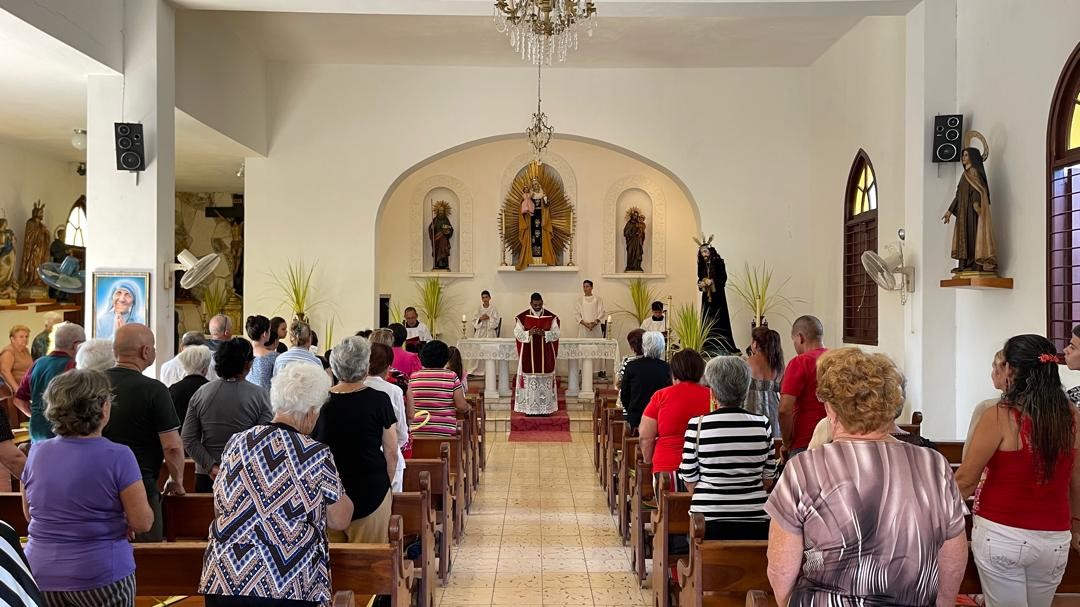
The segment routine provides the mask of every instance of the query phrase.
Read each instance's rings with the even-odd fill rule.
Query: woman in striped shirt
[[[462,383],[455,372],[445,368],[449,358],[449,350],[447,344],[437,339],[426,343],[419,355],[422,369],[411,374],[407,395],[407,409],[415,412],[416,418],[420,418],[424,411],[430,414],[430,420],[422,425],[413,420],[411,436],[451,437],[457,434],[457,411],[468,411],[469,406],[466,400]]]
[[[706,520],[706,539],[768,539],[769,517],[764,508],[767,498],[766,491],[776,477],[776,464],[772,442],[772,431],[767,417],[749,412],[742,408],[750,385],[751,373],[746,362],[735,356],[722,356],[711,359],[706,367],[702,383],[709,387],[719,407],[711,413],[690,419],[685,433],[683,455],[679,475],[692,495],[691,512],[702,513]]]

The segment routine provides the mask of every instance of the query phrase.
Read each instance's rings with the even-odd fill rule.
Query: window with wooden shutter
[[[844,201],[843,273],[843,341],[849,344],[878,345],[878,286],[863,269],[861,257],[865,250],[877,251],[877,227],[878,205],[876,176],[869,158],[863,149],[858,151],[849,174]]]
[[[1047,247],[1047,335],[1061,351],[1070,340],[1072,327],[1080,322],[1080,46],[1076,46],[1059,79],[1050,113],[1048,128]]]

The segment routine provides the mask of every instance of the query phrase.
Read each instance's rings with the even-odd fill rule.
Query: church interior
[[[656,346],[671,390],[683,384],[675,360],[680,351],[699,352],[711,410],[726,407],[711,379],[725,361],[760,356],[762,327],[779,334],[774,410],[764,439],[790,472],[805,456],[787,440],[788,381],[811,348],[851,351],[899,376],[897,427],[936,444],[959,501],[969,499],[960,452],[982,426],[980,402],[1012,395],[1018,365],[1008,358],[1013,336],[1035,335],[1052,346],[1056,395],[1080,383],[1080,265],[1080,1],[1058,0],[0,0],[0,330],[10,330],[15,361],[43,334],[59,349],[59,322],[84,326],[85,338],[114,339],[119,364],[124,323],[149,326],[156,355],[136,371],[156,380],[190,333],[205,334],[213,372],[222,340],[262,341],[247,330],[253,316],[284,318],[281,350],[301,348],[320,357],[337,391],[350,337],[360,334],[375,367],[375,330],[401,324],[409,338],[395,347],[428,370],[425,342],[454,346],[462,359],[461,402],[448,440],[411,438],[403,491],[395,484],[389,542],[318,545],[330,558],[332,596],[295,596],[296,602],[204,602],[212,605],[597,605],[821,605],[774,580],[779,515],[766,505],[774,531],[758,539],[713,537],[680,474],[651,467],[652,433],[681,442],[686,418],[673,439],[629,410],[623,369]],[[169,490],[168,445],[161,439],[166,459],[155,514],[167,541],[133,543],[132,605],[203,605],[224,481],[188,453],[188,472],[214,479],[214,493]],[[45,420],[45,392],[28,360],[15,379],[0,351],[0,392],[16,446],[39,443],[23,401]],[[959,604],[1009,605],[972,541],[952,588],[947,566],[934,564]],[[0,518],[31,546],[28,571],[38,578],[34,542],[27,474],[10,469],[0,485]],[[1080,542],[1065,535],[1053,605],[1080,604]],[[824,367],[810,362],[808,396],[832,424]],[[397,393],[410,415],[423,390],[420,382]],[[435,433],[437,412],[399,422]],[[121,320],[118,289],[134,302]],[[269,377],[261,398],[277,412]],[[1079,492],[1070,503],[1073,526],[1080,521]],[[878,384],[854,397],[870,402]],[[431,334],[417,339],[415,318]]]

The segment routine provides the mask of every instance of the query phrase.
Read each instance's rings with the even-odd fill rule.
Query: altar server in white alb
[[[602,297],[593,293],[593,282],[587,279],[582,283],[583,295],[575,304],[575,318],[578,324],[578,337],[602,339],[603,335],[602,325],[607,314]],[[598,360],[599,377],[605,377],[604,360]]]
[[[417,341],[425,343],[434,339],[428,328],[424,323],[418,320],[418,315],[417,311],[413,306],[405,308],[403,315],[404,317],[404,323],[407,333],[407,343]]]
[[[519,360],[514,399],[514,411],[528,415],[547,415],[555,412],[558,408],[556,389],[555,367],[560,330],[558,317],[544,308],[542,296],[538,293],[532,293],[530,300],[530,307],[517,315],[514,332]]]
[[[663,303],[659,301],[654,301],[651,305],[651,316],[647,318],[641,323],[640,328],[645,331],[654,331],[662,333],[667,337],[668,327],[668,321],[665,314]]]
[[[491,293],[485,289],[481,293],[481,303],[473,314],[474,338],[497,338],[501,317],[496,307],[491,300]],[[484,368],[480,360],[468,360],[466,365],[468,374],[473,375],[484,375]]]

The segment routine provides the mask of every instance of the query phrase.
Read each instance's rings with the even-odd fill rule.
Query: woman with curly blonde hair
[[[888,357],[849,347],[823,353],[816,366],[817,393],[834,428],[833,442],[795,456],[787,465],[765,507],[772,520],[769,534],[768,575],[779,605],[866,604],[904,606],[953,605],[966,566],[967,544],[960,493],[947,461],[937,452],[897,440],[890,435],[896,410],[903,403],[902,376]]]

